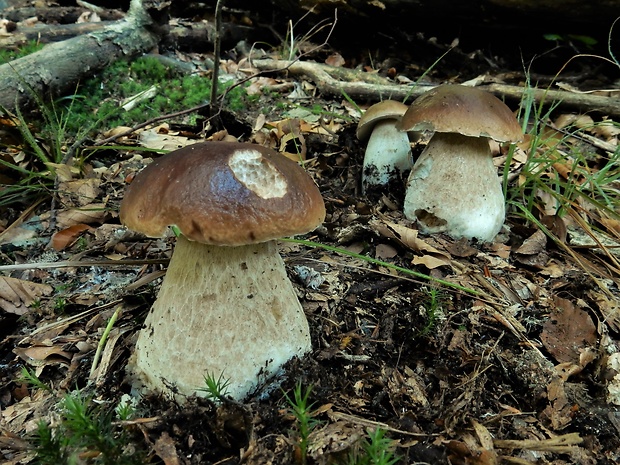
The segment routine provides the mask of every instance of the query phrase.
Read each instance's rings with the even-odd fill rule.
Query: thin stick
[[[209,114],[212,119],[220,112],[216,110],[215,102],[217,101],[217,96],[219,80],[220,52],[221,54],[221,32],[222,16],[221,12],[224,1],[222,0],[217,0],[215,11],[215,25],[214,48],[214,55],[212,79],[212,84],[210,98]]]

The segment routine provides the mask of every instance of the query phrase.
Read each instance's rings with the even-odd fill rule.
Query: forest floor
[[[46,463],[282,464],[381,463],[372,444],[397,457],[401,464],[620,464],[620,249],[618,117],[585,109],[578,111],[507,100],[525,124],[528,138],[514,150],[494,146],[499,175],[506,171],[508,212],[505,227],[491,244],[422,234],[402,214],[405,181],[401,178],[381,191],[361,194],[360,179],[365,146],[354,135],[361,111],[387,94],[364,100],[323,94],[318,83],[303,75],[274,72],[251,79],[243,110],[222,109],[222,123],[216,127],[203,110],[197,117],[158,122],[114,141],[98,151],[87,150],[117,128],[103,127],[83,144],[87,156],[56,168],[58,178],[50,194],[0,207],[0,459],[6,464]],[[226,136],[266,145],[299,159],[321,189],[328,213],[323,226],[304,238],[330,248],[283,241],[279,247],[310,324],[313,352],[288,364],[283,375],[242,402],[190,398],[180,405],[156,395],[141,398],[135,408],[125,408],[130,391],[125,368],[144,318],[155,300],[175,238],[149,239],[122,228],[117,213],[127,181],[145,165],[155,149],[174,148],[201,140],[220,140]],[[331,43],[320,47],[320,36],[296,43],[296,57],[383,78],[398,87],[418,81],[426,85],[472,81],[527,85],[520,59],[495,56],[485,48],[471,49],[421,36],[415,39],[416,60],[397,48],[354,54],[348,46]],[[618,88],[618,69],[595,57],[582,57],[553,79],[576,45],[560,38],[555,42],[540,40],[538,54],[549,58],[543,66],[534,60],[527,76],[543,89],[560,81],[570,92]],[[33,170],[40,166],[27,149],[16,119],[2,121],[2,159]],[[224,55],[221,71],[235,82],[257,74],[242,46]],[[305,435],[286,397],[293,398],[296,388],[311,402],[310,429]],[[210,71],[200,66],[213,55],[162,49],[176,61],[193,64],[208,80]],[[75,421],[76,408],[68,399],[84,403],[83,418],[97,431],[90,436]],[[24,181],[6,166],[0,168],[3,186]],[[283,49],[267,49],[264,57],[282,59]],[[50,146],[33,123],[32,130],[42,147]],[[414,154],[421,153],[427,137],[412,146]],[[104,343],[100,359],[94,360],[99,341]]]

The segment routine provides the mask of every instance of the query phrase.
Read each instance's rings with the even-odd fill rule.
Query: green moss
[[[152,57],[142,57],[130,63],[119,61],[111,65],[98,76],[84,82],[73,97],[71,107],[65,105],[65,111],[70,112],[68,120],[68,129],[75,131],[99,119],[105,120],[106,127],[129,126],[162,115],[208,103],[211,90],[211,80],[206,76],[197,74],[184,75],[163,65],[160,61]],[[231,90],[226,96],[226,105],[232,112],[244,109],[254,100],[249,98],[243,87],[239,86]],[[154,86],[158,87],[156,96],[141,102],[128,112],[119,107],[125,99],[129,99]],[[220,93],[233,82],[220,84]]]
[[[33,53],[42,49],[44,45],[38,42],[34,41],[30,41],[18,49],[8,49],[0,50],[0,64],[4,64],[9,62],[13,60]]]

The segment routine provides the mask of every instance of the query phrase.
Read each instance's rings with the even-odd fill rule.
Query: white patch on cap
[[[282,197],[287,193],[287,183],[284,177],[277,168],[266,159],[262,155],[260,151],[249,149],[242,149],[234,152],[230,158],[228,163],[236,178],[246,187],[263,199]]]

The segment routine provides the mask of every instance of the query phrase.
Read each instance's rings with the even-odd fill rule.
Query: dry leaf
[[[393,247],[387,244],[379,243],[375,249],[375,258],[380,260],[384,260],[393,258],[398,255],[398,251]]]
[[[396,240],[413,251],[418,252],[426,252],[442,256],[449,260],[451,257],[447,254],[433,247],[418,237],[418,230],[406,227],[395,223],[376,221],[371,221],[370,226],[385,237]]]
[[[195,139],[190,139],[187,137],[168,134],[162,134],[154,129],[142,131],[139,135],[139,141],[142,146],[149,148],[160,150],[172,151],[202,141]]]
[[[74,225],[82,223],[89,224],[102,222],[106,214],[105,205],[101,203],[94,203],[81,208],[77,208],[59,211],[57,217],[58,226],[62,228],[67,228]],[[46,215],[42,215],[43,218]]]
[[[556,307],[550,318],[544,323],[541,339],[545,347],[559,363],[568,362],[575,364],[580,364],[580,355],[582,351],[594,345],[597,339],[595,325],[587,312],[579,308],[568,300],[555,296],[553,302]]]
[[[57,251],[64,250],[68,246],[74,242],[84,231],[88,230],[92,230],[93,228],[85,224],[81,223],[69,227],[55,233],[53,235],[51,239],[51,244],[53,248]]]
[[[80,179],[63,182],[59,184],[59,193],[64,205],[67,206],[84,206],[94,201],[100,193],[100,179],[96,178],[88,178],[84,179]]]
[[[73,355],[71,352],[64,351],[60,345],[56,346],[39,345],[37,346],[33,346],[26,348],[15,348],[14,351],[18,356],[26,362],[34,366],[39,366],[54,363],[61,363],[68,364]]]
[[[157,455],[163,460],[165,465],[176,465],[180,464],[174,441],[167,432],[163,432],[159,438],[155,442],[153,447]]]
[[[415,256],[412,261],[412,264],[417,265],[423,265],[429,269],[433,269],[437,268],[441,266],[450,266],[450,261],[448,260],[429,255],[425,255],[420,257],[419,256]]]
[[[28,306],[42,296],[49,296],[53,291],[53,287],[45,284],[40,284],[14,278],[0,276],[0,308],[7,312],[19,315],[23,315],[28,310]]]
[[[539,254],[546,250],[547,239],[545,234],[542,231],[538,230],[524,241],[522,245],[516,250],[516,254],[517,253],[525,255],[530,255]]]
[[[335,67],[342,67],[345,63],[345,59],[338,53],[334,53],[325,59],[325,64]]]

